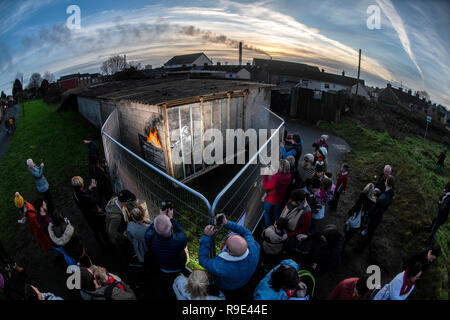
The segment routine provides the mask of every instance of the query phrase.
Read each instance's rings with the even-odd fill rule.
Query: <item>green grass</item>
[[[437,201],[445,185],[450,179],[450,165],[447,158],[445,168],[442,174],[437,174],[434,170],[438,156],[445,146],[419,137],[406,137],[400,140],[393,139],[386,133],[379,133],[365,128],[348,119],[336,124],[322,123],[322,128],[343,138],[350,144],[352,151],[348,153],[345,160],[349,163],[352,171],[357,170],[361,175],[361,187],[367,182],[373,181],[373,173],[379,174],[385,164],[389,163],[393,166],[396,183],[395,191],[396,191],[395,199],[389,210],[391,215],[395,217],[395,226],[394,230],[398,230],[399,243],[394,244],[400,252],[412,253],[423,247],[422,239],[429,235],[425,230],[431,223],[436,211]],[[442,255],[438,260],[438,266],[440,284],[430,298],[448,299],[448,276],[450,269],[450,258],[449,254],[450,238],[450,222],[438,229],[437,242],[442,246]]]
[[[14,235],[17,229],[17,220],[19,216],[13,202],[15,192],[19,191],[26,201],[32,202],[40,196],[36,188],[34,180],[27,170],[26,160],[31,157],[37,165],[44,161],[44,174],[49,182],[53,198],[57,194],[61,186],[70,186],[70,180],[73,175],[80,175],[86,178],[87,172],[87,148],[82,140],[85,135],[98,135],[98,131],[75,111],[68,111],[53,112],[55,105],[47,105],[41,100],[25,102],[25,117],[21,111],[16,131],[6,152],[0,162],[0,216],[0,237],[4,242],[14,241]],[[100,139],[96,139],[101,151]]]

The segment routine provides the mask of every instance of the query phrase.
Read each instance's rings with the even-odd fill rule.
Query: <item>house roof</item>
[[[191,64],[197,60],[200,56],[205,55],[205,57],[207,57],[203,52],[201,53],[197,53],[182,55],[175,56],[165,63],[164,65],[176,65]]]
[[[401,103],[406,103],[410,104],[411,103],[416,105],[420,105],[425,107],[429,107],[427,102],[422,100],[418,97],[405,91],[402,90],[404,89],[390,87],[390,89],[397,97]]]
[[[209,66],[204,66],[198,67],[204,70],[218,71],[231,72],[236,73],[242,70],[242,69],[246,69],[248,71],[246,67],[247,66],[239,65],[207,65]]]
[[[309,71],[315,71],[320,72],[319,68],[311,66],[304,64],[285,61],[268,59],[264,59],[254,58],[253,61],[253,66],[254,72],[264,68],[268,72],[273,74],[288,75],[296,76],[300,73],[303,73]]]
[[[77,78],[89,76],[93,77],[91,76],[97,77],[101,75],[98,73],[91,74],[87,73],[81,73],[83,74],[78,73],[74,74],[71,74],[63,76],[62,76],[56,81],[63,81],[75,78]]]
[[[357,83],[357,79],[355,78],[344,76],[337,74],[333,74],[320,71],[318,67],[312,66],[305,64],[278,60],[260,59],[255,58],[253,61],[253,65],[252,72],[266,71],[270,74],[290,76],[326,82],[351,86]],[[359,79],[359,82],[364,84],[364,80]]]

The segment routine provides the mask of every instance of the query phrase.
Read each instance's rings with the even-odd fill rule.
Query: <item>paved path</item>
[[[312,148],[312,143],[318,140],[322,134],[329,134],[328,143],[328,171],[333,174],[333,181],[335,181],[336,173],[339,169],[341,161],[346,153],[350,151],[350,146],[342,139],[336,136],[331,135],[318,128],[314,126],[308,126],[301,124],[297,121],[285,118],[286,124],[286,128],[289,133],[300,133],[303,143],[303,151],[302,155],[315,152],[313,146]]]
[[[3,119],[2,120],[0,124],[0,161],[6,151],[9,144],[13,136],[12,134],[7,135],[6,130],[4,123],[5,120],[6,119],[12,115],[16,118],[16,127],[17,127],[19,115],[20,115],[20,109],[21,111],[19,104],[14,106],[7,109],[7,113],[5,119]]]

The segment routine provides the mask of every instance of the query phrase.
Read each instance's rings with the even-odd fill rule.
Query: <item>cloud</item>
[[[342,73],[343,68],[348,76],[356,76],[359,46],[363,49],[361,72],[363,79],[382,85],[388,80],[408,82],[412,85],[417,84],[417,89],[425,89],[418,82],[416,69],[425,74],[430,93],[448,100],[442,89],[446,79],[435,70],[448,71],[446,46],[432,44],[437,37],[422,26],[416,29],[401,20],[390,1],[380,0],[394,29],[385,28],[376,33],[368,34],[365,25],[365,3],[359,3],[356,9],[350,8],[347,15],[334,22],[320,21],[312,27],[304,23],[302,19],[292,17],[290,11],[281,12],[278,3],[242,3],[225,0],[220,0],[205,7],[177,5],[170,7],[164,4],[151,5],[134,9],[115,9],[84,16],[81,30],[69,30],[62,24],[54,24],[44,28],[30,27],[19,34],[28,33],[21,44],[28,49],[19,51],[9,60],[16,70],[22,70],[26,73],[49,70],[57,75],[81,71],[96,72],[104,59],[113,54],[127,54],[127,60],[160,66],[173,55],[203,51],[215,61],[225,61],[236,63],[238,59],[237,49],[239,41],[244,41],[243,61],[249,61],[253,58],[269,55],[276,59],[283,59],[315,65],[330,72]],[[355,41],[342,40],[340,35],[332,32],[334,27],[339,31],[346,24],[346,19],[353,19],[346,31],[351,33]],[[398,64],[399,54],[405,47],[409,48],[413,63],[406,61]],[[336,3],[327,1],[327,10],[332,11]],[[321,11],[315,19],[328,14]],[[385,53],[387,46],[395,49]],[[399,43],[397,37],[408,40]],[[415,49],[414,56],[411,50],[412,43]],[[372,45],[364,46],[368,41],[372,41]],[[355,20],[360,21],[360,30]],[[0,75],[2,81],[7,75]],[[361,42],[361,37],[369,37]]]
[[[403,21],[397,12],[397,11],[390,0],[375,0],[381,8],[383,12],[387,17],[391,23],[397,34],[399,38],[403,48],[406,52],[416,67],[422,79],[424,79],[423,73],[417,62],[415,57],[412,51],[409,39],[404,26]]]
[[[4,42],[0,42],[0,53],[1,51],[0,60],[0,72],[3,72],[10,71],[12,66],[12,58],[8,45]]]
[[[10,30],[23,21],[27,19],[31,16],[37,11],[43,7],[48,5],[52,0],[28,0],[26,1],[22,1],[19,6],[15,1],[8,2],[6,1],[0,4],[0,12],[2,12],[2,17],[0,20],[0,35],[4,34]]]

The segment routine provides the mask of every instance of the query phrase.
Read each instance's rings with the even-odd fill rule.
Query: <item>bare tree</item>
[[[36,89],[40,88],[41,82],[42,82],[42,78],[40,74],[41,73],[33,73],[30,78],[29,80],[28,87],[29,89],[33,89],[32,88]]]
[[[125,69],[126,65],[125,56],[116,55],[112,56],[102,63],[101,70],[103,74],[108,75],[112,75],[119,71],[121,71]]]
[[[44,74],[43,79],[47,80],[50,84],[51,83],[55,82],[55,78],[54,74],[53,74],[48,71],[47,70]]]
[[[143,69],[140,62],[132,62],[128,63],[127,67],[133,67],[137,70],[141,70]]]
[[[430,99],[430,95],[426,92],[428,91],[423,90],[421,91],[417,91],[417,93],[419,96],[428,100]]]

